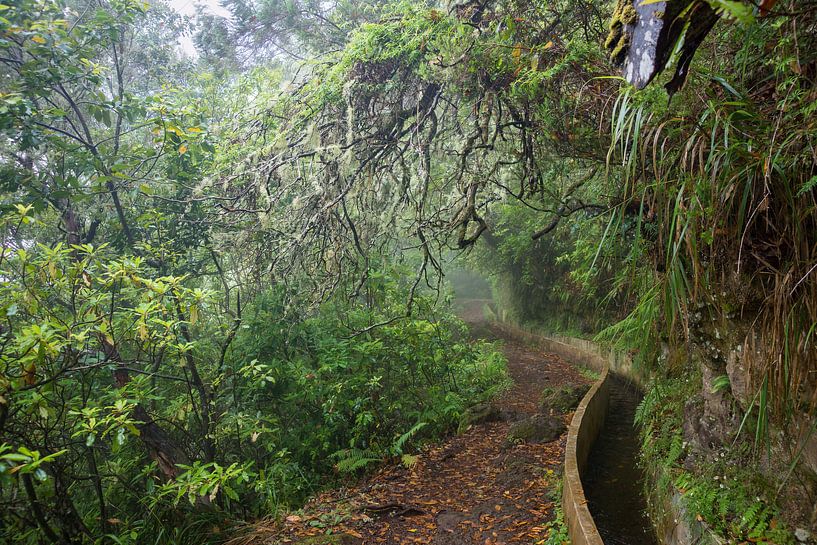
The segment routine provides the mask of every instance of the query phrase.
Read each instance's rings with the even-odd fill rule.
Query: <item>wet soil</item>
[[[572,366],[558,357],[530,347],[482,319],[481,302],[475,302],[462,311],[475,336],[502,341],[513,385],[494,402],[508,418],[503,421],[474,425],[462,434],[422,451],[411,469],[392,463],[356,486],[320,494],[298,514],[287,517],[283,521],[255,525],[250,533],[235,544],[322,543],[469,545],[498,545],[518,543],[535,543],[546,536],[545,523],[553,518],[553,507],[560,499],[554,494],[563,459],[566,434],[549,443],[508,445],[506,439],[512,421],[536,414],[541,393],[546,386],[588,382]],[[334,542],[308,537],[325,535],[328,530],[343,537]],[[571,413],[563,417],[568,424]]]
[[[637,431],[634,425],[634,414],[642,396],[637,387],[623,378],[611,376],[610,389],[610,405],[605,425],[591,451],[583,478],[583,484],[588,505],[600,533],[606,545],[658,545],[657,539],[646,512],[646,504],[643,494],[643,473],[636,463],[640,446]]]

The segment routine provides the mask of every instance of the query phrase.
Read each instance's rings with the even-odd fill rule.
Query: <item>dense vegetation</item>
[[[817,324],[817,126],[817,6],[813,2],[696,0],[679,17],[692,21],[671,62],[680,68],[639,91],[624,81],[608,56],[621,61],[630,40],[620,32],[634,17],[625,0],[503,0],[445,5],[434,2],[223,0],[233,17],[186,20],[158,0],[16,0],[0,7],[0,204],[3,245],[0,260],[0,540],[11,543],[180,543],[214,539],[231,523],[273,514],[373,461],[400,456],[410,465],[413,446],[454,429],[459,413],[503,387],[503,361],[494,346],[469,341],[461,323],[448,311],[445,273],[456,258],[492,275],[497,298],[511,318],[598,337],[632,351],[656,382],[640,412],[647,462],[688,495],[692,512],[728,539],[787,542],[794,527],[815,528],[814,414],[817,403],[814,337]],[[710,487],[713,455],[723,467],[741,467],[739,488]],[[199,52],[194,60],[180,54],[176,39],[192,35]]]

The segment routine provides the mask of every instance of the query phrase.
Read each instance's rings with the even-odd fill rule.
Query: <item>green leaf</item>
[[[17,462],[28,462],[32,457],[22,454],[14,453],[3,454],[2,458],[6,460]]]
[[[726,390],[730,385],[730,380],[728,375],[722,375],[715,378],[712,383],[711,393],[717,393]]]
[[[739,92],[731,85],[727,81],[726,79],[720,76],[712,76],[712,79],[721,85],[725,89],[733,95],[739,99],[743,98]]]
[[[102,112],[100,108],[94,105],[89,105],[88,108],[89,111],[93,117],[97,122],[101,122],[102,120]]]
[[[815,175],[803,185],[800,189],[797,194],[798,197],[803,195],[808,192],[817,187],[817,175]]]
[[[755,20],[753,11],[753,7],[751,4],[733,0],[707,0],[712,7],[717,10],[721,10],[744,24],[752,24]]]

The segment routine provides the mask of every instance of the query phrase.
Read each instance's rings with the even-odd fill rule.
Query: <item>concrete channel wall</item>
[[[643,389],[648,378],[633,366],[632,358],[628,354],[613,350],[606,350],[589,340],[558,336],[546,337],[525,333],[539,338],[538,345],[544,350],[557,354],[564,359],[601,372],[601,376],[581,402],[574,414],[569,430],[565,454],[565,471],[563,489],[563,509],[572,545],[604,545],[587,506],[581,479],[591,449],[604,425],[609,403],[609,378],[613,375],[623,376]],[[680,492],[673,487],[667,490],[661,490],[654,486],[648,488],[648,502],[650,506],[650,513],[659,541],[665,545],[723,545],[723,541],[715,536],[706,525],[693,519],[686,511]],[[658,483],[661,475],[647,474],[647,481]]]
[[[540,344],[545,350],[557,354],[564,359],[584,366],[600,373],[600,377],[581,401],[574,414],[569,428],[566,447],[563,483],[563,511],[572,545],[603,545],[603,541],[598,531],[587,504],[581,477],[585,469],[591,449],[604,425],[609,405],[610,388],[609,379],[611,371],[626,360],[612,353],[605,358],[602,351],[596,344],[586,340],[560,337],[561,338],[543,338]],[[627,368],[631,370],[631,363],[627,360]]]
[[[559,355],[562,359],[598,372],[599,378],[578,405],[569,427],[565,452],[562,501],[564,515],[572,545],[604,545],[587,504],[581,477],[586,465],[591,449],[604,425],[608,410],[610,393],[610,378],[612,374],[622,376],[642,387],[646,384],[646,378],[633,365],[632,359],[626,353],[602,348],[590,340],[560,336],[547,336],[508,324],[502,324],[508,331],[545,351]]]
[[[563,511],[572,545],[604,545],[588,507],[581,479],[592,447],[604,425],[608,409],[610,390],[609,379],[611,371],[628,377],[640,383],[642,378],[634,376],[631,359],[614,351],[605,351],[596,344],[588,340],[565,337],[547,337],[516,327],[503,324],[504,329],[547,352],[555,353],[565,360],[598,372],[600,376],[577,407],[568,430],[563,477]]]
[[[585,469],[590,450],[604,425],[609,401],[609,370],[605,369],[601,376],[578,406],[570,424],[565,452],[565,460],[563,482],[563,511],[572,545],[604,545],[589,509],[582,484],[581,475]]]

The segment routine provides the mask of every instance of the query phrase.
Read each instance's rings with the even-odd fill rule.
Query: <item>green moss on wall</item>
[[[631,35],[627,27],[635,25],[638,20],[638,14],[631,0],[619,0],[610,19],[609,32],[605,42],[605,47],[610,53],[610,58],[615,64],[619,64],[623,63],[630,45]]]

